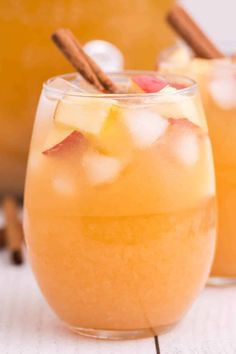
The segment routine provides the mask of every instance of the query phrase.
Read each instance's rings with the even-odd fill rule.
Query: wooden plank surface
[[[174,331],[160,337],[159,340],[161,350],[161,354],[236,354],[236,287],[230,287],[215,288],[213,287],[207,287],[195,303],[193,307],[186,317]]]
[[[67,330],[54,315],[40,294],[28,264],[21,267],[9,266],[7,253],[1,252],[0,257],[0,354],[7,354],[158,354],[168,354],[236,354],[236,287],[222,288],[223,289],[206,288],[189,313],[179,326],[170,333],[159,337],[159,343],[152,338],[143,340],[116,342],[109,342],[92,340],[80,337]]]

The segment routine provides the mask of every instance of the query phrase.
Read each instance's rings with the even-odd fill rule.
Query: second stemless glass
[[[80,80],[76,73],[49,80],[44,86],[38,108],[29,157],[25,197],[24,225],[32,266],[40,287],[49,304],[63,321],[76,332],[93,337],[113,339],[145,337],[161,333],[173,327],[184,315],[204,285],[208,276],[213,257],[215,241],[215,196],[213,163],[205,119],[196,86],[191,80],[181,77],[171,76],[166,78],[172,88],[164,93],[144,94],[91,94],[71,91],[74,80]],[[113,80],[126,83],[132,76],[143,73],[128,72],[112,75]],[[172,87],[185,87],[179,91]],[[149,76],[156,73],[144,73]],[[64,88],[66,81],[69,87]]]
[[[236,64],[232,63],[230,59],[212,60],[203,59],[192,57],[185,47],[178,46],[162,53],[160,63],[160,68],[164,72],[186,73],[197,81],[200,87],[206,112],[207,120],[214,153],[218,206],[218,232],[216,252],[209,283],[217,285],[223,285],[232,283],[236,283],[236,220],[235,216],[236,200],[236,188],[235,184],[236,172],[236,69]]]

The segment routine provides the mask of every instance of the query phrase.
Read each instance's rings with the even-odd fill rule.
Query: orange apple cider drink
[[[40,287],[49,304],[64,322],[79,333],[96,337],[114,339],[142,337],[160,333],[174,326],[184,315],[206,282],[213,257],[215,241],[215,194],[213,165],[211,151],[204,114],[195,84],[188,79],[179,77],[160,78],[154,73],[127,72],[110,76],[128,93],[118,94],[104,94],[93,92],[83,92],[83,81],[76,73],[50,79],[44,86],[37,112],[29,157],[25,196],[24,225],[32,266]]]
[[[236,200],[236,190],[235,186],[236,174],[236,99],[236,64],[232,62],[229,58],[218,60],[209,60],[194,57],[192,53],[185,46],[178,46],[163,53],[160,60],[160,68],[162,72],[184,73],[193,78],[197,81],[200,87],[205,107],[214,156],[216,175],[216,180],[218,208],[218,234],[216,252],[212,269],[212,277],[210,282],[218,284],[223,284],[236,281],[236,220],[235,216]]]

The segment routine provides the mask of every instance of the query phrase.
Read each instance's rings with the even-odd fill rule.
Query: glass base
[[[236,277],[232,277],[214,276],[210,276],[207,282],[207,286],[219,287],[219,286],[223,287],[230,286],[236,286]]]
[[[172,324],[170,325],[160,326],[155,328],[151,328],[132,330],[111,330],[93,329],[77,327],[69,327],[72,331],[78,334],[83,336],[97,339],[110,340],[124,340],[139,339],[143,338],[152,337],[156,335],[159,335],[167,332],[174,328],[177,324]]]

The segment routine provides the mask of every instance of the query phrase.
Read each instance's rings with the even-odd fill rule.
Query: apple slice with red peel
[[[188,85],[183,83],[173,82],[171,83],[171,87],[172,87],[178,90],[185,89],[189,86]]]
[[[186,118],[169,118],[168,120],[170,125],[178,125],[184,129],[184,128],[189,129],[199,129],[197,130],[201,131],[200,127],[196,124]]]
[[[168,83],[164,80],[162,80],[153,76],[141,75],[137,75],[139,76],[134,76],[132,77],[132,81],[136,84],[146,93],[153,93],[158,92],[168,85]]]
[[[208,136],[207,132],[204,130],[198,125],[186,118],[176,118],[178,119],[172,118],[170,118],[168,119],[170,130],[172,126],[176,131],[177,133],[178,131],[182,134],[188,134],[188,132],[190,132],[200,137]]]
[[[131,79],[129,80],[128,93],[144,93],[145,91],[135,82]]]
[[[160,95],[157,99],[156,111],[161,115],[166,118],[171,117],[175,119],[187,118],[187,120],[193,122],[193,124],[197,125],[201,127],[207,132],[207,127],[204,112],[199,95],[190,96],[179,93],[177,89],[171,87],[173,94]],[[164,88],[161,92],[162,93],[168,89]]]
[[[81,133],[77,131],[73,131],[61,141],[49,148],[43,151],[42,153],[47,156],[59,156],[66,153],[73,151],[79,148],[83,145],[84,145],[85,139],[85,138]]]

